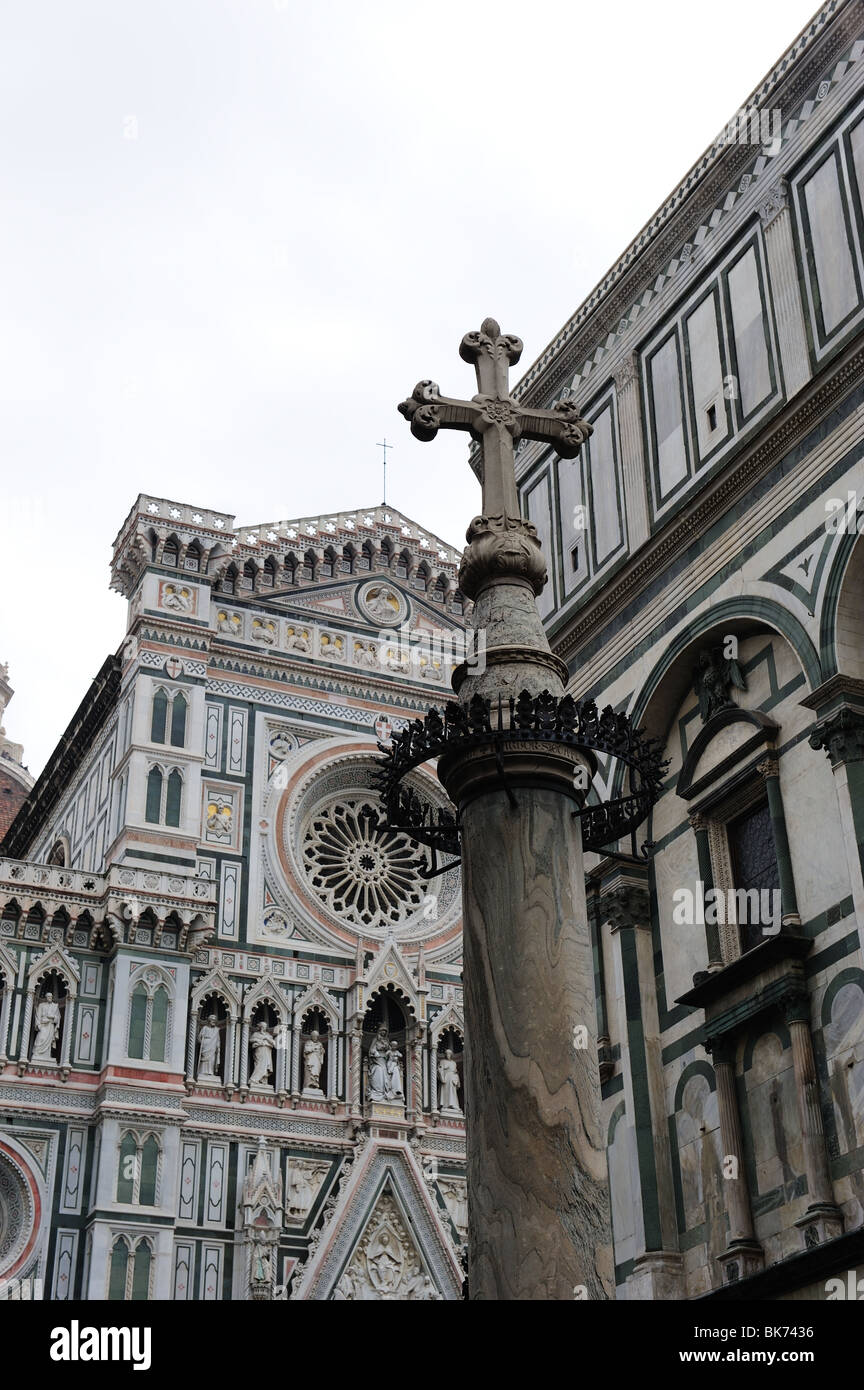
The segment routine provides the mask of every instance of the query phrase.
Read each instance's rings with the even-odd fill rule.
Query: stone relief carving
[[[420,1256],[406,1228],[394,1198],[386,1193],[379,1201],[348,1265],[341,1277],[332,1296],[335,1301],[440,1301],[442,1296],[424,1269]]]
[[[288,1219],[295,1222],[305,1220],[320,1190],[330,1165],[307,1160],[291,1158],[288,1165],[285,1208]]]

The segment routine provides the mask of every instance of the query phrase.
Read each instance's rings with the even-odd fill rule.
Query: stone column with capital
[[[817,690],[801,703],[822,715],[809,737],[810,746],[816,750],[823,750],[829,758],[837,792],[850,884],[858,922],[860,948],[864,954],[864,682],[836,676],[829,682],[824,697],[829,706],[828,712],[821,714],[822,692]],[[849,694],[833,693],[830,688],[834,684],[850,686]]]
[[[759,208],[775,310],[778,340],[787,398],[791,399],[811,377],[811,371],[805,324],[792,231],[788,184],[782,179],[776,182]]]
[[[469,1206],[469,1290],[471,1299],[555,1301],[614,1297],[607,1163],[601,1118],[593,973],[578,816],[594,771],[583,752],[562,742],[490,738],[441,757],[437,772],[461,818],[464,935],[465,1089]],[[546,567],[535,528],[520,516],[514,469],[514,441],[521,437],[550,441],[562,456],[573,457],[591,430],[568,399],[549,411],[524,407],[509,396],[508,369],[521,355],[522,343],[489,319],[463,339],[459,353],[476,368],[478,392],[469,402],[442,397],[434,382],[422,382],[400,408],[418,439],[433,439],[439,428],[467,429],[482,446],[483,513],[470,523],[459,586],[474,603],[472,627],[485,630],[485,667],[457,669],[453,681],[460,704],[548,693],[556,703],[564,693],[568,670],[551,652],[535,602],[546,581]]]
[[[734,1282],[763,1268],[764,1256],[761,1245],[756,1239],[747,1177],[735,1080],[734,1041],[728,1037],[707,1040],[706,1047],[711,1052],[717,1081],[718,1106],[723,1154],[724,1191],[728,1221],[727,1248],[719,1258],[725,1282]]]
[[[756,765],[756,770],[763,779],[766,787],[781,894],[781,924],[784,929],[800,927],[800,918],[785,817],[780,787],[779,760],[774,754],[768,754]]]
[[[788,995],[782,1002],[785,1020],[789,1029],[809,1202],[807,1210],[795,1223],[804,1233],[805,1247],[817,1246],[843,1233],[843,1215],[835,1200],[830,1173],[822,1119],[817,1075],[811,1037],[809,999],[804,989]]]
[[[708,823],[703,815],[694,811],[689,817],[690,823],[695,835],[700,878],[704,896],[714,887],[712,862],[708,827]],[[718,923],[714,920],[705,921],[706,944],[708,958],[707,971],[711,973],[723,968],[723,960]]]

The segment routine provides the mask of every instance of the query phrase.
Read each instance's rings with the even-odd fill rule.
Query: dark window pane
[[[764,927],[772,927],[773,890],[779,889],[779,877],[768,803],[762,803],[728,824],[727,829],[735,888],[752,893],[747,903],[746,922],[740,907],[738,914],[742,953],[762,944],[766,937]],[[753,893],[761,894],[764,889],[770,894],[767,899],[756,898]],[[767,917],[764,910],[763,903],[768,905]]]

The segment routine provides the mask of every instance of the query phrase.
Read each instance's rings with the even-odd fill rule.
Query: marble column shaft
[[[724,1158],[733,1157],[736,1161],[736,1176],[725,1177],[724,1184],[727,1214],[729,1220],[728,1243],[756,1242],[745,1165],[735,1081],[735,1070],[733,1061],[719,1058],[715,1060],[720,1127]]]

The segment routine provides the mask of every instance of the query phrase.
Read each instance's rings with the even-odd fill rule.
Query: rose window
[[[302,849],[303,862],[311,886],[332,912],[355,925],[374,928],[403,922],[424,904],[425,884],[418,873],[425,863],[418,856],[417,846],[402,833],[378,827],[378,813],[365,799],[343,799],[313,815],[305,832]]]
[[[30,1206],[26,1185],[15,1167],[4,1157],[0,1156],[0,1272],[11,1267],[24,1249],[32,1226]]]

